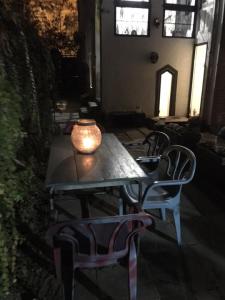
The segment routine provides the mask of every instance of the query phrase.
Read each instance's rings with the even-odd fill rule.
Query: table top
[[[131,181],[139,181],[148,177],[119,141],[114,134],[107,133],[102,135],[102,141],[101,145],[94,154],[82,154],[77,152],[72,145],[70,136],[59,136],[55,138],[52,145],[49,159],[46,179],[45,183],[47,188],[64,189],[80,189],[97,187],[118,186],[123,185]]]

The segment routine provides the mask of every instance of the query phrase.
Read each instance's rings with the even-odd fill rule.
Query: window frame
[[[198,4],[198,0],[196,0],[195,5],[177,4],[166,3],[166,0],[164,0],[163,9],[163,14],[162,33],[162,37],[167,38],[179,38],[190,39],[194,39],[196,34],[196,24],[197,18]],[[175,11],[189,12],[193,12],[194,14],[194,19],[192,36],[191,37],[181,36],[167,36],[164,34],[165,16],[165,12],[166,10]],[[174,24],[176,24],[175,22]]]
[[[150,0],[147,2],[134,1],[122,0],[114,0],[114,35],[120,37],[136,37],[134,38],[143,37],[149,37],[150,35],[150,27],[151,9],[151,0]],[[126,7],[135,8],[147,8],[148,10],[148,19],[147,26],[148,26],[146,35],[138,35],[122,34],[118,34],[116,31],[116,9],[117,7],[121,7],[128,8]]]
[[[206,68],[207,60],[207,56],[209,48],[208,42],[203,42],[201,43],[196,43],[194,44],[192,61],[191,78],[190,86],[189,91],[188,111],[187,116],[189,117],[193,117],[190,112],[191,106],[191,97],[192,93],[193,79],[194,65],[196,53],[196,47],[206,45],[206,55],[204,67],[203,83],[202,88],[201,94],[200,107],[199,116],[201,115],[203,106],[203,97],[205,92],[207,73]]]
[[[160,107],[160,99],[161,79],[161,75],[166,72],[169,72],[172,76],[171,92],[170,97],[170,101],[169,116],[174,116],[175,114],[176,103],[177,85],[178,75],[178,71],[170,65],[168,64],[158,70],[157,70],[156,74],[155,99],[155,109],[154,116],[158,117],[160,113],[159,109]]]

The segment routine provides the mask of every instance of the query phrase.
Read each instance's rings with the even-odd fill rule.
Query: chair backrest
[[[163,153],[164,149],[170,145],[170,139],[168,135],[163,132],[159,131],[153,131],[146,136],[143,142],[143,145],[147,145],[147,153],[145,153],[149,156],[155,156],[159,155]]]
[[[53,225],[48,231],[47,236],[48,240],[52,241],[54,247],[59,247],[65,242],[70,243],[76,255],[85,255],[89,256],[91,260],[95,257],[101,255],[107,255],[112,256],[116,253],[121,252],[127,252],[129,245],[129,240],[138,233],[144,230],[144,228],[152,224],[152,220],[151,216],[143,212],[140,213],[120,216],[104,217],[83,219],[64,222]]]
[[[183,184],[190,182],[193,178],[195,172],[196,166],[196,158],[193,152],[189,149],[183,146],[179,145],[171,145],[165,149],[163,153],[163,157],[166,161],[167,162],[166,173],[169,179],[176,180],[180,180],[180,183]]]

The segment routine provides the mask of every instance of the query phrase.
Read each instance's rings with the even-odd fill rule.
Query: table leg
[[[125,203],[124,199],[120,198],[118,199],[118,203],[119,209],[118,207],[119,213],[119,215],[125,215],[126,213],[126,201]]]
[[[54,209],[54,188],[51,188],[50,191],[50,201],[49,199],[50,205],[50,210],[53,211]]]
[[[138,201],[142,206],[142,184],[139,180],[138,185]]]
[[[119,211],[119,215],[123,215],[123,200],[124,199],[120,198],[118,200]]]
[[[89,210],[88,199],[84,196],[80,198],[81,211],[82,217],[83,218],[89,218],[90,216]]]
[[[56,208],[55,210],[54,199],[55,192],[54,188],[51,188],[50,191],[50,201],[49,199],[50,205],[50,217],[52,221],[57,222],[58,220],[58,212]]]

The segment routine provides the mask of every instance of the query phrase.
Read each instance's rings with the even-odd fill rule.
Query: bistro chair
[[[142,156],[137,158],[136,160],[142,165],[144,169],[147,173],[151,173],[156,170],[162,154],[165,148],[169,146],[170,144],[170,139],[168,135],[163,132],[159,131],[153,131],[146,136],[143,142],[143,144],[146,148],[146,156]]]
[[[130,142],[132,143],[125,144],[125,147],[127,147],[127,149],[132,151],[133,146],[134,147],[143,147],[143,155],[136,157],[136,161],[140,164],[146,172],[153,172],[157,167],[162,154],[165,148],[169,146],[170,144],[170,140],[169,136],[165,133],[160,131],[152,131],[147,135],[143,141],[135,143]]]
[[[75,299],[75,273],[76,269],[89,268],[98,268],[118,264],[121,259],[127,258],[128,262],[129,284],[129,300],[135,300],[137,292],[137,255],[135,241],[135,237],[147,227],[153,224],[151,216],[143,212],[122,216],[102,217],[68,221],[56,224],[49,229],[47,233],[47,239],[51,241],[53,248],[55,268],[57,277],[63,284],[63,300],[70,300]]]
[[[149,156],[156,156],[162,154],[165,148],[170,145],[170,140],[169,136],[165,133],[160,131],[153,131],[146,136],[143,142],[143,145],[147,145],[147,151],[146,155]]]
[[[159,180],[153,182],[149,176],[149,184],[143,183],[143,190],[141,202],[142,209],[146,210],[151,209],[160,209],[164,222],[166,219],[166,210],[168,209],[172,211],[175,224],[177,241],[180,246],[181,244],[180,212],[180,201],[182,186],[190,182],[193,178],[196,167],[196,159],[194,153],[186,147],[178,145],[171,145],[163,153],[163,158],[160,162],[160,166],[162,163],[164,171],[165,169],[164,176]],[[138,203],[138,187],[134,184],[124,186],[122,191],[124,200],[128,205],[133,205]]]

